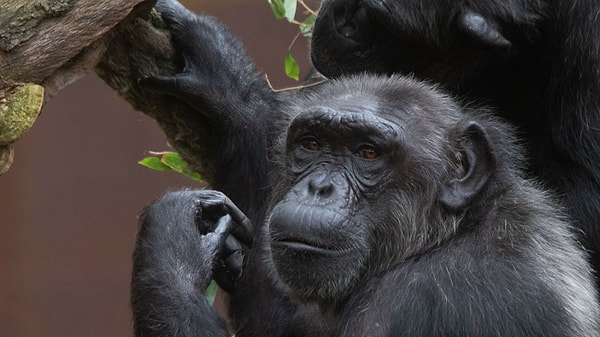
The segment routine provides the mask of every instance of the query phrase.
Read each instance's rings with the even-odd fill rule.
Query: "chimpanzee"
[[[276,150],[273,197],[264,226],[250,221],[223,193],[208,190],[171,192],[144,210],[135,253],[132,294],[136,336],[230,336],[225,323],[203,299],[203,292],[213,277],[235,296],[243,295],[234,287],[241,274],[271,281],[247,292],[262,292],[232,315],[235,336],[563,336],[600,337],[600,315],[594,285],[584,256],[557,207],[535,183],[523,177],[521,152],[507,126],[475,108],[463,108],[432,86],[407,77],[380,77],[364,75],[331,81],[290,103],[281,122],[286,125]],[[256,257],[243,266],[244,251]]]
[[[558,193],[563,204],[574,219],[584,246],[591,251],[594,269],[600,270],[600,127],[600,14],[600,1],[520,0],[425,1],[419,0],[323,0],[313,33],[311,53],[314,66],[326,76],[335,77],[343,74],[367,71],[410,74],[442,84],[443,88],[464,99],[478,101],[494,107],[497,113],[514,124],[526,142],[529,171]]]
[[[186,103],[197,112],[196,116],[174,116],[197,124],[197,147],[205,161],[205,177],[218,191],[181,191],[168,194],[144,211],[134,257],[132,296],[135,329],[138,336],[227,336],[227,328],[201,296],[209,280],[214,278],[230,295],[230,316],[236,336],[298,336],[365,335],[450,336],[454,335],[527,336],[596,336],[598,329],[597,302],[582,251],[578,250],[555,206],[530,182],[522,178],[518,167],[522,159],[505,127],[480,109],[464,109],[430,86],[407,78],[357,77],[334,82],[296,94],[273,94],[239,43],[225,27],[209,16],[196,16],[174,1],[160,0],[157,6],[170,28],[174,42],[184,61],[182,73],[174,77],[154,77],[140,80],[141,87]]]

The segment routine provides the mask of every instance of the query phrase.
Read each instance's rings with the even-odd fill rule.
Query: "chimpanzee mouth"
[[[341,255],[346,254],[349,250],[339,247],[329,247],[320,245],[314,242],[309,242],[305,240],[294,238],[272,238],[271,244],[272,248],[279,249],[289,250],[302,252],[323,255]]]

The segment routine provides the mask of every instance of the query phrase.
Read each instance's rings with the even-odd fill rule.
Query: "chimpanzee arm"
[[[132,302],[135,336],[229,336],[224,322],[214,311],[202,295],[213,277],[223,289],[232,288],[241,275],[243,264],[243,246],[252,244],[252,225],[248,219],[229,199],[219,192],[213,191],[181,191],[168,194],[144,210],[140,220],[140,228],[134,255],[134,264],[132,282]]]
[[[156,7],[169,27],[176,50],[181,54],[184,63],[182,72],[172,77],[157,76],[139,80],[142,88],[171,96],[175,100],[186,103],[196,112],[196,116],[172,116],[176,120],[182,119],[189,121],[187,130],[181,130],[182,136],[173,138],[188,141],[183,147],[195,149],[195,156],[203,159],[203,177],[215,188],[225,193],[255,221],[254,210],[265,210],[262,204],[266,199],[267,174],[269,170],[268,150],[276,136],[268,134],[280,128],[272,128],[282,117],[282,105],[287,101],[278,94],[272,92],[266,80],[257,70],[241,44],[225,26],[212,17],[195,15],[174,0],[160,0]],[[195,137],[184,137],[185,132],[192,133]],[[179,144],[173,144],[177,149]]]

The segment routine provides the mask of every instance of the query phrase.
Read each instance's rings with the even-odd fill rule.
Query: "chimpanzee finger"
[[[138,84],[141,89],[158,93],[162,93],[182,99],[187,99],[189,95],[194,94],[187,89],[192,87],[188,76],[184,73],[173,76],[154,76],[143,78],[138,80]]]
[[[251,246],[253,239],[253,226],[251,222],[247,217],[230,199],[220,192],[214,191],[205,191],[201,206],[202,206],[202,218],[213,218],[220,217],[225,214],[229,214],[237,226],[233,226],[229,229],[231,234],[238,240],[247,246]]]
[[[201,208],[201,219],[209,219],[214,221],[218,221],[221,217],[228,213],[228,209],[225,205],[228,199],[222,192],[211,190],[203,190],[199,196],[199,200],[198,201]]]
[[[195,40],[195,30],[189,28],[197,25],[197,15],[188,9],[179,2],[174,0],[158,0],[154,7],[161,15],[163,20],[174,34],[171,35],[173,42],[177,45],[181,44],[184,45],[188,44],[191,40]]]
[[[165,20],[169,23],[178,17],[184,16],[189,12],[182,4],[177,1],[169,0],[158,0],[155,5],[154,8],[162,14]]]
[[[223,290],[228,293],[232,293],[236,287],[235,280],[228,274],[226,269],[224,266],[224,261],[220,260],[213,270],[213,279],[218,285]]]
[[[228,247],[221,257],[215,261],[213,269],[213,278],[222,288],[228,292],[230,292],[234,289],[237,280],[239,280],[242,274],[244,263],[244,254],[238,242],[230,235],[226,241],[231,241],[239,248],[232,251],[230,250],[232,247]],[[230,246],[231,244],[226,245]]]
[[[220,237],[219,242],[219,256],[226,262],[226,266],[231,274],[234,278],[239,278],[239,276],[243,267],[243,249],[241,244],[234,235],[231,235],[232,230],[236,228],[230,215],[224,215],[218,222],[214,232]]]
[[[236,280],[240,278],[242,273],[242,270],[244,266],[244,252],[240,243],[230,234],[225,241],[225,246],[222,255],[225,265],[232,277]]]
[[[218,220],[214,233],[219,237],[218,255],[213,266],[213,277],[218,284],[226,291],[231,292],[235,286],[235,282],[241,277],[243,265],[243,251],[241,245],[233,236],[229,234],[234,225],[232,219],[228,214]]]
[[[248,246],[252,246],[254,235],[254,231],[252,223],[242,211],[232,202],[227,198],[225,204],[234,222],[238,224],[238,226],[234,226],[231,231],[231,232],[235,237],[238,240]]]

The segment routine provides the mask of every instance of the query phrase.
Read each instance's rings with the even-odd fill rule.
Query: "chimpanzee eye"
[[[306,149],[312,151],[319,151],[321,147],[318,141],[313,137],[306,137],[301,140],[301,146]]]
[[[359,146],[356,152],[356,155],[362,158],[369,159],[373,159],[378,158],[379,154],[377,150],[374,146],[368,144],[364,144]]]

